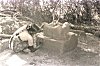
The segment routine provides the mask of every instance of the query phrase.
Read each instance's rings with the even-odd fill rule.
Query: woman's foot
[[[32,46],[28,46],[28,48],[31,52],[35,52],[37,49]]]

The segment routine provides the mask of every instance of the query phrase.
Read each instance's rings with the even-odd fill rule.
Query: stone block
[[[72,50],[76,48],[78,43],[78,38],[77,34],[73,33],[74,32],[69,32],[68,35],[69,37],[67,41],[65,42],[63,51],[68,51]]]
[[[37,40],[38,40],[38,43],[39,43],[39,40],[41,41],[42,38],[43,45],[42,48],[43,48],[50,51],[51,52],[62,54],[62,53],[70,51],[76,48],[78,43],[78,38],[77,35],[75,33],[70,32],[68,33],[69,36],[68,39],[65,40],[55,40],[55,39],[51,39],[52,38],[46,37],[45,35],[44,37],[38,36]],[[38,40],[38,39],[40,39]]]
[[[50,37],[51,39],[62,40],[66,39],[67,34],[69,31],[70,30],[68,22],[65,26],[65,24],[60,24],[53,26],[50,25],[46,23],[46,25],[45,23],[43,30],[44,28],[44,36]]]
[[[49,37],[52,38],[53,38],[52,34],[51,25],[50,27],[48,23],[45,23],[44,28],[43,26],[43,31],[44,35]]]
[[[63,52],[62,49],[63,51],[64,41],[62,41],[51,39],[50,38],[46,39],[44,37],[43,44],[43,48],[50,51],[50,52],[61,53]]]

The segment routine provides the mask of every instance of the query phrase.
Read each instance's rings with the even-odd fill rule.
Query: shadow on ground
[[[100,64],[100,58],[99,60],[100,57],[98,53],[87,52],[78,47],[74,50],[66,53],[65,53],[61,55],[60,55],[53,53],[47,51],[43,49],[39,50],[38,49],[35,53],[31,53],[24,55],[26,54],[19,54],[21,53],[17,54],[18,56],[26,61],[28,61],[26,62],[30,65],[37,66],[99,66]]]

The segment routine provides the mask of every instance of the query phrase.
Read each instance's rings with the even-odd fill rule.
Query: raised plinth
[[[67,36],[68,34],[68,38],[65,40],[60,40],[52,39],[48,37],[41,35],[43,36],[39,35],[38,34],[37,40],[37,44],[43,43],[43,44],[42,48],[50,51],[51,52],[60,53],[61,54],[72,50],[76,48],[78,43],[78,38],[76,34],[72,32],[68,32]]]

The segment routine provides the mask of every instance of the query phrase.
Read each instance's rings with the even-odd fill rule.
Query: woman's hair
[[[41,31],[41,28],[36,24],[30,24],[26,27],[27,31],[39,32]]]

